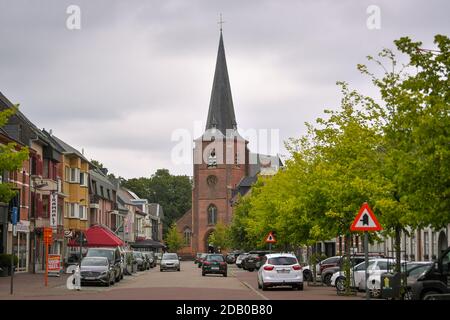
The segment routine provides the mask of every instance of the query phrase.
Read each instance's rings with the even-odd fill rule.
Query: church
[[[220,30],[220,37],[213,83],[206,125],[204,133],[194,141],[193,160],[193,174],[192,207],[176,222],[178,231],[184,240],[185,247],[179,252],[181,255],[192,256],[199,252],[214,252],[218,249],[208,242],[208,238],[219,221],[227,225],[231,223],[233,212],[233,200],[237,194],[243,195],[250,190],[251,186],[256,180],[258,174],[274,174],[282,164],[278,157],[255,154],[251,153],[248,148],[248,142],[238,132],[225,54],[222,30]]]

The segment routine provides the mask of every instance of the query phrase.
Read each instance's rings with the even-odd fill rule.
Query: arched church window
[[[189,228],[185,228],[184,231],[184,241],[185,245],[189,246],[191,243],[191,238],[192,232]]]
[[[217,165],[217,158],[215,149],[213,148],[210,153],[208,157],[208,167],[216,167]]]
[[[215,225],[217,222],[217,207],[215,205],[211,204],[208,208],[208,224],[211,225]]]

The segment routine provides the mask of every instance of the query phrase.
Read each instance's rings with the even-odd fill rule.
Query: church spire
[[[226,135],[226,129],[236,129],[236,122],[232,97],[228,74],[223,41],[222,29],[222,25],[221,25],[219,46],[212,90],[206,127],[206,130],[215,128],[222,132],[222,134]]]

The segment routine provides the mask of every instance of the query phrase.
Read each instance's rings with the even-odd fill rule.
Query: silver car
[[[177,254],[175,253],[163,253],[160,265],[160,270],[161,272],[165,270],[175,270],[180,271],[180,260]]]
[[[108,258],[104,257],[86,257],[82,259],[80,273],[81,271],[81,284],[94,283],[103,284],[108,286],[115,283],[115,275],[113,267],[110,264]]]

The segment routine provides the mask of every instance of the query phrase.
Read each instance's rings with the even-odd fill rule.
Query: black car
[[[269,254],[269,251],[250,251],[248,256],[242,260],[242,268],[245,270],[251,271],[258,270],[260,267],[262,262],[262,258],[267,254]]]
[[[147,261],[145,257],[142,252],[138,251],[133,251],[133,255],[135,259],[137,262],[137,267],[139,271],[143,271],[147,269]]]
[[[409,270],[407,281],[407,288],[405,296],[405,299],[418,300],[426,300],[439,299],[439,295],[446,294],[450,294],[450,246],[441,256],[438,261],[429,265],[421,266]]]
[[[89,248],[87,252],[86,257],[104,257],[108,258],[110,265],[114,272],[115,277],[115,281],[118,282],[123,278],[123,271],[121,263],[122,262],[121,253],[118,247],[114,248]]]

